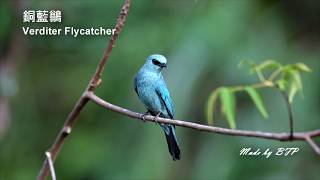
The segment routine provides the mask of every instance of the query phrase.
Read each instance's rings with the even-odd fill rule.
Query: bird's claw
[[[152,120],[154,120],[156,124],[160,125],[161,124],[157,121],[157,117],[158,119],[161,113],[160,111],[155,117],[154,115],[154,119]]]
[[[145,113],[141,115],[141,120],[142,118],[143,122],[146,122],[145,117],[147,115],[149,115],[149,111],[145,112]]]
[[[142,114],[140,118],[144,121],[142,122],[146,122],[145,117],[146,114]]]

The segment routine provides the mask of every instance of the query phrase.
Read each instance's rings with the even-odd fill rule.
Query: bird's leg
[[[143,114],[141,116],[141,120],[142,118],[143,122],[146,122],[145,117],[146,115],[150,115],[150,111],[148,110]]]
[[[159,118],[159,117],[161,113],[160,111],[154,118],[153,121],[154,119],[155,123],[160,125],[160,123],[155,119]]]

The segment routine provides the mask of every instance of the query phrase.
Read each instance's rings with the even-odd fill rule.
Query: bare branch
[[[96,87],[100,84],[101,80],[102,79],[100,79],[104,69],[104,67],[111,53],[114,46],[115,46],[115,42],[119,35],[124,25],[126,18],[127,14],[128,14],[131,1],[132,0],[126,0],[120,12],[120,14],[117,20],[117,22],[115,28],[116,29],[115,32],[112,37],[111,37],[109,42],[108,47],[105,52],[103,57],[99,64],[93,77],[92,78],[87,90],[88,91],[94,91]]]
[[[99,85],[101,76],[105,65],[111,53],[114,46],[115,46],[115,42],[121,31],[126,19],[130,6],[131,0],[126,0],[122,8],[115,27],[116,31],[112,36],[109,41],[108,47],[105,52],[102,59],[99,64],[89,84],[84,93],[85,95],[89,91],[93,92],[98,85]],[[52,146],[49,150],[52,162],[54,162],[64,142],[66,137],[71,133],[72,128],[74,125],[78,116],[88,101],[87,97],[83,95],[79,99],[65,121],[64,125],[61,130]],[[48,157],[44,162],[38,176],[38,180],[44,180],[48,176],[49,168],[49,163]]]
[[[51,174],[52,180],[56,180],[56,178],[53,162],[51,157],[51,153],[47,151],[45,154],[46,154],[48,162],[49,162],[49,165]]]
[[[320,155],[320,147],[313,141],[315,140],[311,140],[313,139],[309,136],[306,136],[305,140],[306,140],[314,151],[319,155]]]
[[[284,97],[288,112],[289,121],[290,135],[290,139],[293,139],[293,114],[292,107],[289,101],[289,97],[288,97],[287,93],[279,89],[280,93],[281,92],[283,97]]]
[[[256,131],[236,130],[224,128],[210,126],[189,122],[185,121],[168,119],[159,117],[155,118],[154,116],[146,115],[142,118],[142,114],[125,109],[107,102],[97,96],[92,92],[88,92],[86,95],[88,99],[105,108],[132,118],[137,119],[153,122],[157,121],[157,122],[179,126],[207,132],[222,134],[226,135],[239,136],[254,137],[259,138],[276,140],[283,141],[290,141],[291,139],[290,133],[276,133]],[[320,136],[320,129],[312,131],[295,133],[292,134],[292,140],[306,140],[306,137],[313,137]]]

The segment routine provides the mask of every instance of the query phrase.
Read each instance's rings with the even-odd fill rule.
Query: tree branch
[[[279,90],[282,94],[283,98],[284,97],[287,108],[288,113],[289,125],[290,139],[294,138],[293,137],[293,114],[292,107],[289,101],[289,97],[288,97],[287,93],[279,89]]]
[[[51,153],[50,152],[46,152],[47,160],[48,161],[51,174],[52,180],[56,180],[55,170],[54,167],[53,162],[51,157]]]
[[[320,147],[313,141],[315,140],[311,140],[313,139],[309,136],[306,136],[305,140],[306,140],[314,151],[320,156]]]
[[[88,86],[87,91],[94,91],[96,87],[100,84],[101,80],[102,79],[100,79],[104,69],[104,67],[111,53],[114,46],[115,46],[115,42],[117,39],[125,23],[126,17],[129,11],[131,0],[125,0],[125,2],[120,12],[115,28],[116,29],[115,32],[110,39],[107,50],[105,52],[102,59],[99,64],[94,75],[93,76]]]
[[[291,141],[290,133],[277,133],[267,132],[255,131],[237,130],[224,128],[216,127],[205,125],[195,123],[179,120],[175,120],[152,116],[146,115],[142,118],[143,114],[131,111],[107,102],[97,96],[92,92],[87,92],[86,97],[95,103],[105,108],[121,114],[125,115],[134,119],[138,119],[152,122],[156,122],[175,125],[175,126],[179,126],[197,130],[201,131],[221,134],[235,136],[242,136],[259,138],[275,140],[284,141]],[[309,137],[315,137],[320,136],[320,129],[312,131],[295,133],[292,134],[292,140],[305,140]]]
[[[93,92],[100,83],[101,81],[101,76],[105,65],[111,53],[114,46],[115,46],[115,42],[121,31],[126,19],[129,9],[132,0],[125,0],[124,4],[121,9],[120,14],[117,20],[115,27],[115,32],[112,36],[109,41],[108,46],[91,80],[82,96],[79,99],[65,121],[64,125],[61,130],[52,146],[47,152],[49,152],[53,164],[64,142],[66,137],[71,133],[72,128],[74,125],[78,116],[87,103],[89,99],[85,95],[89,91]],[[50,170],[49,162],[48,158],[46,158],[39,173],[38,178],[40,180],[44,180],[48,176],[49,168]]]

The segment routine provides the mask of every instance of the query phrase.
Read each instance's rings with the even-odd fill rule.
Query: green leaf
[[[267,69],[274,69],[279,67],[280,65],[279,63],[272,60],[267,60],[263,62],[256,66],[255,69],[258,71],[263,71]]]
[[[281,91],[285,91],[287,89],[288,83],[286,79],[279,79],[276,83]]]
[[[303,88],[301,79],[299,71],[295,70],[291,70],[289,71],[291,75],[291,77],[293,82],[291,83],[295,83],[296,87],[297,85],[297,90],[302,90]]]
[[[236,128],[235,117],[235,96],[232,90],[229,89],[225,87],[222,87],[220,91],[220,98],[223,110],[223,114],[224,113],[229,124],[230,128],[234,129]]]
[[[293,102],[294,97],[297,92],[298,92],[298,88],[296,84],[295,83],[291,83],[291,85],[289,91],[289,103],[292,104]]]
[[[294,64],[294,67],[299,70],[302,71],[307,72],[311,72],[312,71],[308,66],[303,63],[298,63]]]
[[[294,96],[300,91],[303,96],[303,87],[301,78],[300,73],[293,65],[287,65],[283,73],[283,77],[282,79],[287,82],[286,89],[288,89],[289,102],[292,103],[293,103]]]
[[[262,97],[261,96],[255,88],[248,86],[246,87],[245,88],[246,92],[248,93],[254,103],[261,114],[264,118],[268,118],[268,114],[265,108]]]
[[[213,91],[209,97],[207,104],[207,120],[209,125],[213,125],[214,121],[214,115],[216,103],[216,101],[220,91],[220,88],[219,88],[214,91]]]

